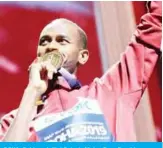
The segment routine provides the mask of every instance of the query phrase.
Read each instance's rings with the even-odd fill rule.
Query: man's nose
[[[46,53],[54,51],[58,51],[59,49],[57,44],[55,43],[50,43],[46,50]]]

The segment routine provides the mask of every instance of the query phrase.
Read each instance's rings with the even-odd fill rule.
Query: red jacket
[[[133,114],[147,85],[147,83],[156,63],[160,53],[160,49],[162,33],[162,2],[151,2],[148,13],[141,17],[141,22],[137,27],[136,31],[132,38],[131,42],[127,47],[126,51],[122,54],[119,62],[110,69],[100,78],[95,78],[91,84],[83,86],[79,89],[71,89],[67,82],[63,77],[59,77],[58,84],[60,85],[60,89],[56,89],[50,93],[48,98],[45,102],[43,110],[31,122],[31,126],[29,129],[29,141],[136,141],[136,137],[134,129],[134,125]],[[0,128],[0,137],[2,139],[8,128],[15,116],[17,109],[2,117]]]

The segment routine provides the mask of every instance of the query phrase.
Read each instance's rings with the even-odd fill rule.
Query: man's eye
[[[68,43],[69,43],[69,41],[63,37],[59,36],[56,38],[56,41],[62,45],[64,45]]]
[[[45,39],[40,41],[40,45],[45,45],[49,42]]]
[[[45,36],[41,38],[39,44],[40,45],[44,46],[48,43],[52,41],[52,39],[50,37],[46,36]]]
[[[59,39],[58,42],[63,43],[67,43],[69,42],[65,39]]]

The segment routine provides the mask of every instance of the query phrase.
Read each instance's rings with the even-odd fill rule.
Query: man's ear
[[[78,60],[79,65],[83,65],[88,61],[89,57],[89,51],[86,49],[82,49],[81,51],[80,49]]]

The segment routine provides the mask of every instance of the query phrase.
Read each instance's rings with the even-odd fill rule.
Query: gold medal
[[[53,52],[47,53],[42,57],[42,61],[45,61],[50,60],[51,64],[57,69],[61,67],[63,65],[64,59],[63,55],[59,52],[55,52],[57,51]]]

